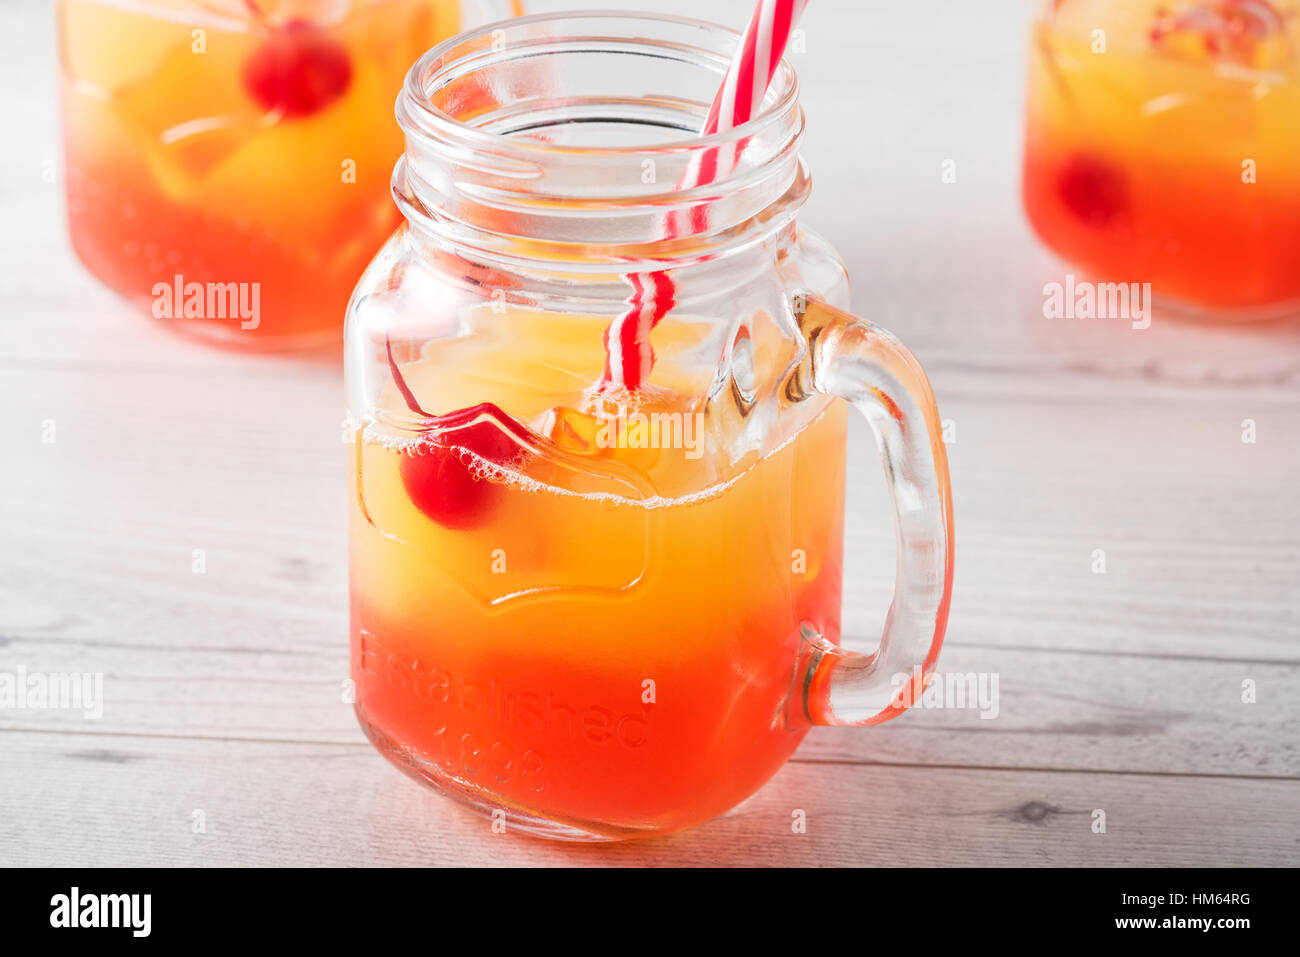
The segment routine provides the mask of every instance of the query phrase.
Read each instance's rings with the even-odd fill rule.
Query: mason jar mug
[[[707,23],[651,15],[576,14],[516,19],[457,37],[423,55],[409,73],[397,109],[407,148],[393,175],[393,194],[405,219],[356,286],[346,325],[346,377],[353,443],[350,521],[351,665],[359,721],[377,748],[411,775],[518,830],[567,839],[612,839],[682,829],[734,807],[774,775],[813,724],[875,724],[901,712],[933,669],[946,625],[952,570],[952,513],[945,453],[932,392],[916,359],[890,334],[849,314],[846,271],[830,246],[795,218],[811,187],[799,150],[803,122],[793,69],[782,64],[756,119],[724,135],[696,136],[738,37]],[[851,405],[867,416],[878,438],[898,519],[896,594],[878,651],[860,656],[840,649],[846,416]],[[704,165],[718,171],[711,181],[690,174]]]

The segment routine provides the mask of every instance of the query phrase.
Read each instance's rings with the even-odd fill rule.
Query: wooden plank
[[[683,834],[639,843],[598,847],[559,845],[491,831],[491,824],[410,781],[366,747],[182,741],[30,734],[9,736],[5,786],[0,789],[0,864],[108,866],[149,862],[167,865],[775,865],[1292,865],[1299,864],[1296,783],[1212,778],[912,768],[794,763],[732,814]],[[806,834],[791,832],[796,810],[806,813]],[[1105,811],[1106,833],[1093,833],[1094,810]],[[194,811],[203,811],[206,833],[192,833]]]
[[[960,692],[940,707],[923,706],[878,729],[815,729],[799,753],[809,760],[918,765],[1178,773],[1300,778],[1300,666],[998,648],[955,647],[945,652],[941,679]],[[345,640],[330,649],[317,644],[263,648],[255,639],[242,646],[180,644],[158,635],[138,637],[141,643],[12,639],[0,651],[0,668],[103,673],[104,717],[87,721],[80,710],[0,710],[0,729],[119,735],[180,735],[190,738],[357,744],[362,738],[342,692],[347,669]],[[1243,703],[1243,681],[1252,681],[1257,703]],[[966,690],[975,688],[994,695],[981,700]]]
[[[961,399],[944,407],[958,431],[951,450],[958,538],[951,643],[1294,662],[1300,608],[1300,499],[1292,493],[1300,465],[1300,402],[1229,405],[1190,398],[1139,405],[1059,398],[1050,404]],[[58,619],[75,629],[118,608],[114,628],[134,635],[164,609],[180,621],[189,606],[237,620],[232,608],[258,608],[283,620],[303,617],[323,628],[342,608],[345,574],[343,407],[334,369],[304,368],[292,376],[196,377],[183,370],[142,368],[122,387],[111,374],[27,367],[0,376],[0,400],[10,412],[0,423],[0,440],[11,454],[0,478],[0,585],[26,616]],[[873,444],[859,425],[853,440],[845,626],[854,634],[878,634],[892,588],[892,525]],[[1257,420],[1258,443],[1241,443],[1241,419]],[[189,571],[195,548],[208,557],[205,576]],[[1094,552],[1105,551],[1106,574],[1093,573]],[[267,633],[266,624],[250,621],[248,634]],[[0,633],[13,628],[0,608]],[[52,424],[55,442],[41,441]]]
[[[1300,468],[1300,403],[1205,400],[1186,395],[1137,403],[1057,396],[1053,401],[957,400],[940,410],[955,425],[957,440],[949,448],[953,481],[957,555],[950,639],[954,642],[1295,661],[1300,630],[1300,499],[1292,493]],[[847,556],[846,627],[861,634],[878,634],[892,589],[893,527],[870,440],[852,442]],[[1255,422],[1257,442],[1242,443],[1242,422]],[[1105,553],[1105,574],[1093,572],[1098,549]]]

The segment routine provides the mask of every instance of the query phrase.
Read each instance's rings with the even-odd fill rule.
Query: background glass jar
[[[298,347],[338,340],[347,299],[358,274],[399,221],[388,195],[388,172],[402,145],[390,111],[407,68],[418,54],[461,29],[465,16],[499,18],[512,12],[504,0],[74,0],[57,0],[69,226],[76,254],[96,277],[176,328],[243,349]]]
[[[1023,184],[1025,209],[1040,238],[1061,256],[1110,282],[1150,282],[1157,298],[1188,313],[1223,319],[1267,318],[1300,313],[1300,113],[1300,5],[1295,0],[1060,0],[1044,4],[1032,31]]]
[[[406,221],[356,287],[346,329],[346,374],[355,434],[351,536],[352,671],[359,719],[374,743],[405,771],[487,813],[503,812],[514,828],[570,839],[606,839],[678,829],[720,813],[750,795],[780,767],[813,723],[877,723],[905,708],[912,678],[933,668],[946,621],[951,575],[951,500],[937,413],[921,367],[893,337],[847,314],[846,272],[830,246],[794,220],[811,186],[798,152],[803,125],[792,69],[783,64],[758,118],[726,135],[696,138],[737,36],[705,23],[658,17],[579,14],[526,18],[465,35],[432,50],[411,69],[397,112],[408,142],[393,187]],[[899,518],[899,584],[880,651],[861,657],[839,651],[846,402],[866,411],[881,441]],[[629,309],[632,287],[654,288],[665,315],[649,337],[655,360],[646,382],[633,391],[605,379],[605,330]],[[740,158],[726,177],[704,187],[678,188],[687,169],[711,151]]]

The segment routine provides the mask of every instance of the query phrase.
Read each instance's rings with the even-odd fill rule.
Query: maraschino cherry
[[[243,65],[242,79],[247,92],[264,109],[281,113],[284,117],[299,118],[316,113],[336,101],[346,92],[352,78],[352,66],[344,46],[309,20],[293,19],[280,25],[269,27],[267,36]]]
[[[488,517],[501,488],[483,475],[484,471],[509,470],[517,466],[525,454],[516,440],[489,421],[478,421],[473,424],[439,433],[426,439],[403,458],[400,468],[401,479],[411,502],[426,516],[446,528],[463,529],[478,526]],[[510,426],[517,423],[494,406],[483,404],[451,415],[455,416],[482,411]]]
[[[1122,217],[1129,206],[1128,186],[1123,171],[1105,160],[1083,153],[1077,153],[1065,161],[1057,176],[1057,188],[1061,201],[1072,214],[1087,225],[1100,228],[1108,226]]]

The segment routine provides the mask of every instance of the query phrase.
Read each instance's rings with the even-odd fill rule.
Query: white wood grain
[[[404,779],[365,744],[340,694],[347,644],[341,380],[336,357],[248,358],[193,346],[134,314],[77,267],[64,238],[60,184],[42,181],[44,163],[59,158],[52,16],[39,0],[15,0],[0,38],[0,82],[13,135],[0,159],[0,669],[104,671],[106,714],[94,723],[60,711],[0,711],[0,864],[1233,864],[1300,864],[1300,495],[1300,322],[1237,328],[1187,325],[1158,314],[1151,328],[1042,318],[1042,286],[1068,270],[1035,244],[1019,212],[1016,181],[1027,3],[812,4],[806,23],[808,53],[796,54],[809,124],[805,150],[817,183],[804,218],[839,246],[855,279],[856,307],[906,340],[926,365],[958,439],[950,446],[957,522],[957,578],[943,670],[999,675],[999,718],[963,711],[916,711],[880,729],[818,729],[770,786],[734,814],[684,835],[617,848],[568,848],[490,834],[485,824]],[[873,445],[859,425],[852,450],[846,624],[863,650],[879,631],[892,586],[892,528]],[[750,0],[669,0],[662,10],[742,22]],[[791,809],[808,811],[809,834],[790,834]],[[208,811],[208,834],[190,833],[193,809]],[[957,161],[958,183],[939,181],[943,160]],[[1095,808],[1107,810],[1107,834],[1089,830]],[[1242,444],[1241,421],[1255,420],[1259,441]],[[191,573],[192,550],[206,551],[207,574]],[[1256,682],[1258,703],[1242,703],[1242,681]],[[1092,572],[1094,550],[1106,551],[1106,574]],[[58,441],[40,440],[50,419]]]
[[[1295,496],[1300,402],[1229,402],[1196,398],[1128,403],[1058,396],[1048,402],[945,399],[944,414],[957,425],[957,442],[950,447],[958,534],[952,642],[1295,661],[1300,602],[1300,497]],[[130,388],[114,387],[118,372],[44,368],[28,362],[3,375],[7,415],[0,423],[0,440],[12,453],[0,490],[6,561],[16,566],[5,578],[32,601],[58,587],[58,607],[73,610],[88,599],[102,609],[108,592],[150,590],[135,614],[155,614],[169,600],[178,615],[209,600],[226,609],[267,600],[315,616],[330,601],[335,615],[343,599],[345,475],[337,369],[313,366],[226,378],[168,369],[133,369]],[[858,634],[878,633],[892,585],[892,524],[871,441],[859,427],[853,445],[854,493],[848,531],[848,628]],[[190,573],[191,552],[198,547],[208,555],[208,574],[199,580]],[[1240,442],[1242,417],[1258,422],[1258,443]],[[1106,574],[1091,572],[1096,549],[1106,551]],[[48,420],[56,425],[57,442],[44,445],[41,431]]]
[[[492,832],[490,823],[411,783],[368,747],[120,738],[109,747],[95,737],[16,734],[6,744],[14,809],[0,818],[0,862],[33,865],[119,865],[148,860],[171,865],[460,865],[487,862],[503,865],[998,865],[1011,863],[1081,865],[1267,865],[1294,862],[1297,838],[1292,782],[1112,774],[1081,774],[790,763],[754,798],[724,817],[683,834],[620,845],[574,847]],[[794,834],[791,827],[795,810],[806,812],[807,834]],[[1106,833],[1092,833],[1095,810],[1105,811]],[[205,834],[192,831],[195,810],[204,812]]]
[[[815,729],[799,752],[800,759],[924,766],[1184,774],[1300,778],[1300,727],[1294,703],[1300,696],[1300,666],[1250,662],[955,646],[944,650],[943,668],[954,673],[990,672],[998,677],[996,708],[920,709],[887,725],[870,729]],[[266,642],[204,647],[166,641],[161,631],[129,644],[75,640],[10,639],[3,649],[4,661],[55,672],[91,671],[104,673],[104,716],[87,721],[80,711],[0,711],[0,730],[43,730],[108,738],[120,735],[356,744],[364,741],[342,693],[347,671],[346,636],[326,647],[288,639],[278,648]],[[1258,686],[1258,703],[1243,704],[1240,689],[1247,678]]]

